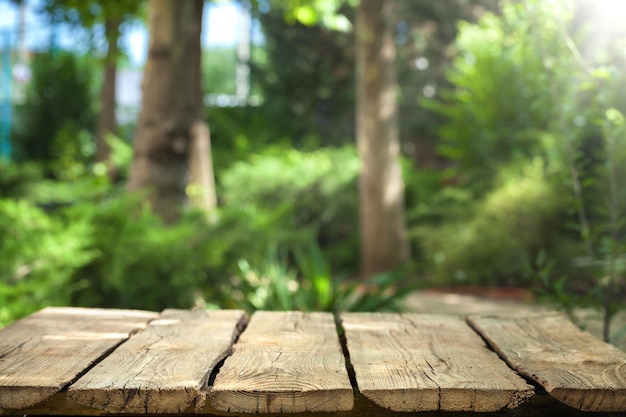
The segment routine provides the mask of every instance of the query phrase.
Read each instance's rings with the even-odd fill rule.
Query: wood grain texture
[[[217,375],[210,394],[213,407],[224,412],[256,413],[294,413],[308,411],[342,411],[352,409],[354,399],[333,317],[331,313],[273,312],[256,312],[235,346],[233,355],[227,359]]]
[[[358,388],[363,395],[381,407],[402,412],[425,411],[496,411],[506,407],[514,409],[533,394],[533,388],[517,375],[487,347],[480,337],[459,317],[447,315],[366,313],[345,313],[340,316],[346,336],[350,360],[355,371]]]
[[[35,313],[0,330],[0,409],[21,409],[30,407],[53,396],[104,355],[128,338],[130,334],[145,327],[148,321],[157,317],[157,313],[143,311],[69,308],[50,307]]]
[[[558,400],[574,408],[585,411],[626,411],[626,354],[615,347],[599,340],[578,328],[565,316],[559,313],[528,313],[523,315],[508,316],[496,315],[467,317],[469,324],[476,329],[512,368],[539,383],[551,395]]]
[[[181,412],[192,406],[202,407],[206,396],[206,386],[211,372],[217,363],[228,354],[234,341],[247,317],[243,311],[234,310],[202,311],[165,310],[157,320],[153,320],[148,327],[120,347],[71,386],[68,391],[68,398],[87,406],[102,409],[112,413],[172,413]]]

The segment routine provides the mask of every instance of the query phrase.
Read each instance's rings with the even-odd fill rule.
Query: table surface
[[[161,313],[131,310],[50,307],[33,314],[0,330],[0,414],[101,415],[112,413],[129,414],[215,414],[330,412],[339,414],[369,407],[388,412],[498,412],[528,408],[528,404],[543,404],[540,396],[571,412],[626,412],[626,353],[578,329],[564,315],[555,312],[462,316],[439,314],[352,313],[256,312],[250,316],[240,310],[166,310]]]

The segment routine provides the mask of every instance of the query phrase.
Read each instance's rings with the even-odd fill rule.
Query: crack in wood
[[[359,393],[359,388],[357,382],[356,373],[351,361],[349,352],[347,339],[345,335],[345,331],[339,312],[333,312],[336,330],[339,337],[339,340],[344,359],[345,366],[352,388],[355,393]]]
[[[0,360],[14,352],[21,350],[22,347],[31,340],[32,340],[32,338],[28,338],[28,339],[20,343],[14,347],[1,354],[0,355]]]

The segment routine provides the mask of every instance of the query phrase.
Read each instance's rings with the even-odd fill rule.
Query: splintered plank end
[[[579,329],[564,314],[553,312],[518,314],[514,316],[502,315],[468,316],[468,323],[477,330],[492,347],[510,366],[521,374],[539,383],[551,396],[569,406],[584,411],[620,412],[626,410],[626,354],[615,347],[601,341],[590,334]]]
[[[255,313],[234,348],[234,353],[225,362],[217,375],[210,393],[212,406],[219,411],[247,413],[293,413],[309,411],[347,411],[353,408],[354,399],[333,317],[331,313],[273,312],[260,311]]]

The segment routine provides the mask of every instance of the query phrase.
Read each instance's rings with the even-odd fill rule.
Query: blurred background
[[[202,4],[200,44],[201,119],[210,130],[202,147],[191,146],[184,162],[205,174],[169,174],[184,182],[184,200],[178,200],[175,216],[162,211],[147,187],[136,187],[138,143],[156,143],[158,135],[146,136],[141,120],[159,102],[150,86],[176,86],[185,76],[164,81],[143,79],[152,62],[148,41],[155,32],[153,3],[140,1],[0,0],[0,327],[48,304],[157,309],[168,307],[355,310],[399,309],[403,297],[419,289],[445,287],[522,289],[537,300],[565,308],[592,307],[602,313],[605,339],[623,337],[626,328],[610,328],[611,318],[625,306],[626,187],[626,0],[380,0],[379,18],[388,26],[395,55],[379,66],[396,98],[395,137],[390,155],[399,165],[400,180],[379,173],[377,161],[363,157],[366,140],[385,142],[383,129],[362,140],[364,118],[356,115],[369,104],[356,75],[374,67],[358,60],[367,53],[357,15],[367,16],[366,1],[312,0],[209,1]],[[358,178],[380,177],[379,187],[398,191],[400,208],[391,215],[399,243],[363,246],[371,222],[358,221],[371,204]],[[170,156],[161,158],[163,172],[169,172]],[[366,260],[381,259],[374,267]]]

